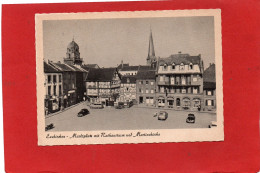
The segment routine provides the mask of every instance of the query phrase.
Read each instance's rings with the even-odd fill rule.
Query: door
[[[139,103],[142,104],[143,102],[143,97],[141,97],[143,96],[139,97]]]

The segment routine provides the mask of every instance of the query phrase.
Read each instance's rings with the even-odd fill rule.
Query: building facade
[[[155,98],[156,80],[155,82],[156,76],[154,75],[156,75],[155,71],[145,70],[141,70],[143,71],[138,71],[138,72],[136,76],[136,95],[137,103],[141,105],[148,106],[154,106],[156,105]]]
[[[204,79],[203,88],[204,101],[203,110],[208,111],[216,111],[216,81],[215,68],[215,64],[210,64],[210,66],[204,71],[203,78]]]
[[[116,68],[102,68],[98,69],[90,69],[87,76],[86,83],[86,93],[89,101],[93,103],[97,102],[102,104],[106,106],[113,106],[114,101],[115,101],[119,98],[121,79],[121,77],[118,72]]]
[[[44,84],[45,88],[45,102],[44,100],[45,106],[45,115],[58,111],[63,107],[62,101],[63,95],[63,77],[62,72],[52,66],[46,62],[44,62],[44,68],[45,80]]]
[[[203,72],[203,63],[201,59],[200,55],[196,56],[191,56],[187,54],[183,54],[179,53],[171,56],[167,58],[162,58],[158,60],[158,67],[156,77],[157,86],[156,99],[156,106],[158,107],[171,108],[177,110],[196,110],[200,109],[203,101],[203,80],[202,76]]]
[[[122,76],[121,80],[120,93],[119,101],[121,102],[125,102],[132,101],[136,103],[136,76]]]

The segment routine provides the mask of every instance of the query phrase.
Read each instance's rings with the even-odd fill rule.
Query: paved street
[[[101,109],[89,109],[85,102],[78,105],[67,110],[63,112],[50,117],[46,119],[46,124],[54,123],[55,128],[49,131],[80,131],[103,130],[124,130],[147,129],[167,129],[190,128],[207,128],[211,121],[216,121],[216,114],[212,113],[194,112],[196,119],[195,124],[190,124],[186,123],[186,119],[189,112],[180,111],[166,110],[169,115],[167,121],[158,121],[157,117],[153,117],[154,113],[158,111],[164,109],[155,109],[139,108],[135,106],[130,108],[120,109],[115,109],[114,107]],[[87,115],[82,117],[77,117],[77,113],[83,108],[87,108],[91,113]]]

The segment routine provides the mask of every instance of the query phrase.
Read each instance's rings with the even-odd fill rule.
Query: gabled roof
[[[140,66],[122,66],[124,67],[120,70],[123,71],[138,71],[139,67]]]
[[[139,79],[144,79],[142,80],[149,79],[154,79],[155,80],[156,75],[155,77],[156,72],[155,71],[147,70],[141,70],[143,71],[138,71],[137,75],[136,76],[137,81]]]
[[[128,83],[127,79],[128,80],[129,78],[129,83],[131,84],[135,84],[136,82],[136,75],[132,76],[134,75],[130,75],[128,76],[123,76],[121,80],[121,83]]]
[[[60,71],[56,68],[45,62],[44,63],[44,73],[61,73],[61,71]]]
[[[204,71],[203,76],[203,88],[206,89],[215,89],[216,87],[216,77],[215,68],[215,64],[212,64]]]
[[[80,68],[81,67],[77,67],[73,65],[65,64],[74,70],[75,72],[87,72],[85,70]],[[83,71],[83,70],[84,70],[85,71]]]
[[[151,65],[140,65],[139,67],[139,71],[145,71],[150,70],[154,70],[157,68],[152,68]]]
[[[170,65],[174,64],[176,65],[180,65],[182,63],[185,65],[189,65],[190,63],[194,64],[198,64],[201,65],[201,57],[200,55],[196,56],[191,56],[188,54],[176,54],[172,55],[166,58],[160,58],[159,61],[159,65],[163,65],[165,64]]]
[[[90,70],[89,68],[89,73],[88,73],[86,81],[99,81],[104,82],[111,81],[113,79],[115,71],[116,73],[117,71],[117,69],[115,68],[101,68],[97,69],[95,68],[91,68]]]
[[[60,69],[58,70],[65,72],[69,72],[74,71],[73,68],[69,67],[67,64],[57,63],[51,63],[58,68]]]

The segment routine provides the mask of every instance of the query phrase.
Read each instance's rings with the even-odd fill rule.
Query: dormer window
[[[165,72],[167,69],[167,64],[164,64],[163,68]]]
[[[184,70],[184,64],[182,62],[180,65],[180,70]]]
[[[175,64],[173,62],[172,66],[172,70],[175,70]]]
[[[191,62],[189,65],[190,70],[194,69],[193,68],[193,64]]]

